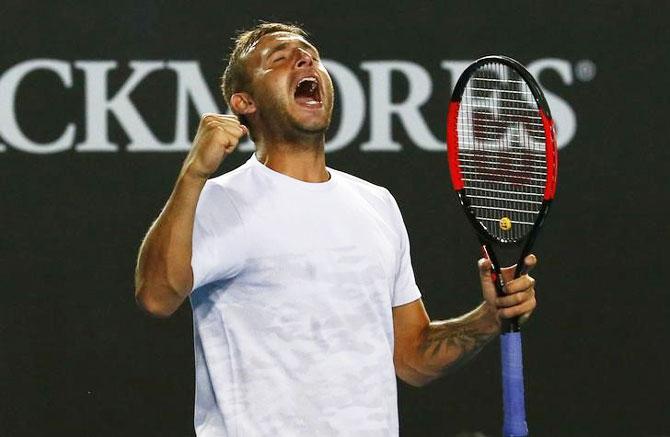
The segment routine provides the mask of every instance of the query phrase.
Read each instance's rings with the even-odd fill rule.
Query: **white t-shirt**
[[[408,236],[397,205],[388,190],[330,168],[331,179],[322,183],[305,183],[267,168],[253,156],[244,165],[206,183],[197,206],[193,239],[194,290],[190,298],[193,310],[196,378],[195,426],[198,437],[301,436],[392,436],[398,434],[397,394],[393,357],[394,344],[392,308],[420,298],[411,265]]]

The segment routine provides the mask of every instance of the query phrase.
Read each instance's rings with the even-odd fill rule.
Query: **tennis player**
[[[167,318],[189,297],[193,312],[196,378],[195,427],[198,436],[391,436],[399,434],[396,377],[415,386],[423,385],[468,360],[500,332],[501,319],[517,316],[527,318],[535,307],[534,280],[528,275],[512,280],[512,269],[505,269],[507,296],[496,297],[487,260],[478,261],[483,303],[470,312],[453,320],[431,321],[424,308],[411,265],[408,236],[397,203],[386,189],[325,166],[324,141],[334,103],[333,85],[316,49],[299,27],[277,23],[263,23],[239,36],[222,79],[223,94],[235,115],[206,114],[202,117],[191,151],[185,159],[172,194],[141,245],[136,274],[136,299],[151,314]],[[247,133],[255,143],[256,151],[243,165],[217,178],[209,178]],[[532,255],[525,259],[530,268],[536,263]]]

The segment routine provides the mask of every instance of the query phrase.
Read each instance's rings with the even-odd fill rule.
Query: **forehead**
[[[249,47],[245,55],[249,57],[256,55],[263,57],[270,53],[274,47],[281,45],[289,44],[293,43],[297,45],[311,48],[316,51],[316,48],[303,37],[294,33],[286,32],[274,32],[265,35]]]

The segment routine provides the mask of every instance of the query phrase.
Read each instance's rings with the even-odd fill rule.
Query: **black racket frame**
[[[523,247],[516,263],[515,279],[526,272],[526,267],[524,261],[525,257],[529,254],[543,225],[553,199],[544,199],[541,206],[531,231],[522,238],[515,240],[502,240],[492,235],[476,217],[471,207],[467,194],[467,186],[456,191],[460,202],[470,223],[476,231],[484,250],[484,256],[489,258],[496,273],[495,281],[498,295],[504,295],[504,284],[500,271],[501,267],[495,252],[492,248],[493,243],[504,248],[514,248]],[[529,87],[538,106],[550,120],[552,119],[549,107],[543,92],[536,81],[523,65],[511,58],[498,55],[493,55],[480,58],[463,71],[453,90],[451,101],[460,103],[465,88],[473,73],[483,65],[492,62],[501,63],[515,70],[522,77]],[[516,332],[520,330],[518,318],[503,320],[502,332]],[[555,134],[550,140],[555,141]]]

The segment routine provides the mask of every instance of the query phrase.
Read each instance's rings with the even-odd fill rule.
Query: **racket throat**
[[[500,270],[500,266],[494,251],[492,249],[486,242],[482,241],[481,251],[484,258],[488,259],[491,263],[491,278],[496,288],[497,295],[501,297],[505,295],[504,286],[504,280]],[[513,333],[520,331],[519,319],[516,317],[514,318],[501,320],[501,334]]]
[[[496,287],[497,296],[501,297],[505,295],[504,290],[504,283],[502,275],[500,270],[500,266],[497,258],[494,251],[492,249],[487,243],[482,241],[481,249],[482,257],[483,257],[491,262],[491,278]]]

